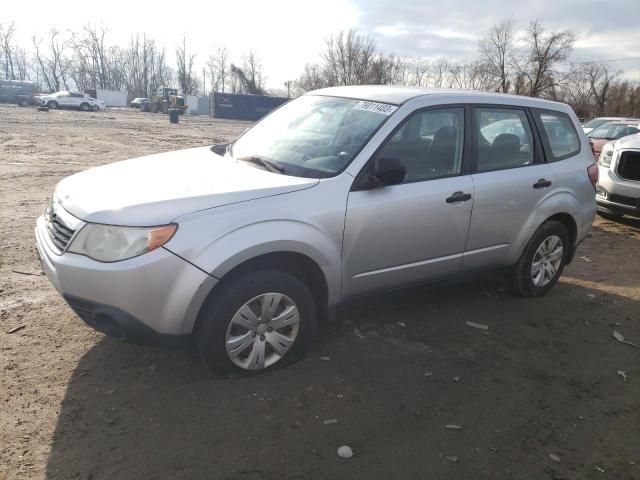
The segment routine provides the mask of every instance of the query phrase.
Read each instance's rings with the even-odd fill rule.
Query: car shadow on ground
[[[179,479],[467,478],[482,479],[601,478],[600,468],[612,479],[639,478],[640,382],[636,381],[639,350],[612,339],[613,328],[638,339],[637,324],[632,322],[640,307],[634,300],[562,282],[545,299],[523,299],[506,293],[500,282],[486,279],[439,288],[419,288],[371,298],[348,306],[335,323],[325,326],[311,352],[301,362],[266,375],[225,380],[209,378],[191,353],[164,351],[102,339],[82,357],[70,381],[59,414],[46,471],[49,479]],[[346,461],[335,454],[340,445],[350,445],[356,455]],[[488,331],[466,325],[469,320],[489,326]],[[628,382],[616,373],[626,371]]]

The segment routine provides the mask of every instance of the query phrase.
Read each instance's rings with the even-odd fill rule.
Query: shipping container
[[[217,118],[247,120],[258,120],[273,110],[289,100],[289,98],[243,94],[239,94],[221,93],[217,92],[213,94],[213,117]]]

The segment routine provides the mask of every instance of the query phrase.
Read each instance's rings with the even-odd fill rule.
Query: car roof
[[[640,120],[634,117],[598,117],[593,119],[594,120],[607,120],[611,121],[626,120]]]
[[[516,103],[523,106],[532,106],[542,108],[551,108],[556,111],[559,106],[566,107],[562,103],[530,97],[498,93],[484,92],[460,89],[445,89],[417,87],[379,85],[364,85],[362,86],[348,86],[330,87],[308,92],[307,95],[332,96],[398,105],[402,105],[410,100],[420,97],[443,95],[459,97],[460,103],[468,102],[481,103]]]
[[[602,126],[611,125],[636,125],[640,123],[640,120],[636,119],[627,119],[623,120],[618,120],[612,121],[602,125]]]

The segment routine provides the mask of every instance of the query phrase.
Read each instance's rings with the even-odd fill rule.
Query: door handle
[[[552,182],[544,178],[540,178],[533,186],[533,188],[537,189],[544,188],[551,186]]]
[[[467,194],[463,192],[459,191],[452,194],[453,195],[446,199],[446,203],[455,203],[467,201],[471,199],[471,194]]]

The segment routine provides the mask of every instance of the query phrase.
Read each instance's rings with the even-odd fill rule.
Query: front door
[[[464,174],[463,163],[465,156],[465,108],[458,108],[432,109],[417,112],[408,117],[385,142],[365,168],[362,177],[377,158],[389,157],[401,160],[407,171],[404,181],[400,184],[381,188],[362,188],[357,180],[348,198],[343,247],[343,295],[348,296],[419,282],[459,271],[468,231],[473,202],[474,189],[471,176]]]

